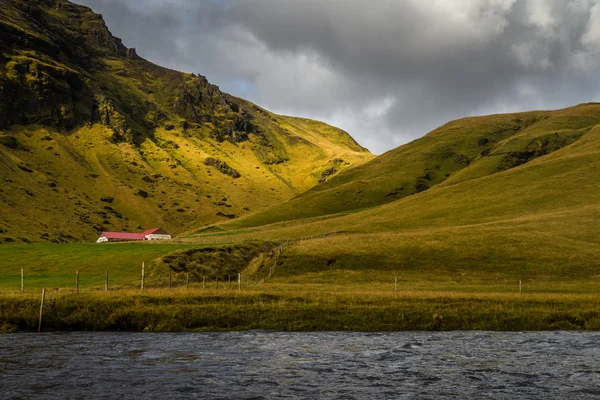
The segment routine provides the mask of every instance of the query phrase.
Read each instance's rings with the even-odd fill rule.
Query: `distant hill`
[[[288,200],[261,212],[252,214],[228,224],[226,229],[248,227],[357,210],[389,203],[438,187],[450,186],[458,183],[504,172],[569,146],[580,139],[600,122],[600,104],[585,104],[580,106],[554,111],[540,111],[466,118],[448,123],[419,139],[390,151],[362,165],[345,171],[329,181]]]
[[[583,104],[568,109],[468,118],[448,123],[420,139],[391,151],[367,163],[344,172],[329,182],[269,209],[189,236],[188,241],[196,243],[232,242],[260,238],[273,241],[301,240],[286,247],[277,265],[277,277],[303,275],[299,282],[362,280],[378,279],[382,273],[398,275],[400,279],[413,282],[474,283],[482,285],[480,290],[494,290],[492,285],[524,279],[543,287],[544,281],[568,285],[575,280],[593,283],[600,277],[600,125],[600,104]]]
[[[63,0],[0,0],[0,211],[0,243],[39,241],[67,242],[92,240],[101,230],[138,230],[160,226],[174,234],[199,226],[233,218],[288,199],[349,168],[371,159],[372,155],[341,130],[316,121],[273,114],[249,102],[222,92],[200,75],[182,73],[157,66],[140,57],[109,32],[101,16],[89,9]]]

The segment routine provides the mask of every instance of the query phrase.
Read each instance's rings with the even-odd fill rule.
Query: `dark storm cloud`
[[[598,0],[379,0],[366,2],[359,0],[177,0],[77,0],[103,14],[111,30],[144,57],[167,67],[203,74],[229,92],[249,99],[276,112],[305,116],[326,121],[346,129],[360,142],[377,153],[414,139],[450,119],[475,114],[561,107],[598,99],[600,86],[600,7]]]

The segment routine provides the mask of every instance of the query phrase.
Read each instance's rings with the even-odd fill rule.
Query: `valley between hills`
[[[559,110],[471,117],[452,121],[414,141],[376,157],[341,130],[316,121],[277,115],[246,101],[224,93],[201,76],[168,70],[144,60],[111,35],[100,17],[87,8],[57,0],[30,4],[14,0],[0,0],[0,43],[3,66],[0,72],[0,177],[0,242],[0,322],[21,329],[34,329],[39,288],[62,288],[52,293],[55,308],[47,323],[54,329],[203,330],[231,329],[344,330],[463,329],[523,330],[528,329],[600,329],[600,231],[600,104],[590,103]],[[161,243],[90,244],[102,230],[141,230],[157,225],[173,232],[174,240]],[[146,291],[140,292],[140,263],[146,264]],[[74,271],[80,271],[82,295],[74,293]],[[25,295],[19,292],[21,268],[26,271]],[[430,320],[433,314],[445,315],[444,324]],[[104,279],[110,271],[110,291]]]

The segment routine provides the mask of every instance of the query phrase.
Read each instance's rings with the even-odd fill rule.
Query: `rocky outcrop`
[[[216,121],[216,129],[213,136],[219,143],[227,140],[234,143],[241,142],[248,140],[248,134],[256,131],[250,120],[252,118],[248,115],[240,114],[234,114],[228,118],[219,120]]]
[[[194,75],[179,88],[174,104],[174,111],[187,120],[197,124],[212,123],[214,127],[213,138],[219,142],[228,141],[235,143],[247,140],[250,133],[255,133],[256,129],[252,123],[252,116],[245,112],[226,95],[222,93],[216,85],[212,85],[202,76]]]
[[[322,172],[320,177],[318,181],[319,183],[323,183],[328,182],[329,178],[330,177],[338,172],[336,168],[335,167],[331,167]]]
[[[222,173],[230,176],[234,178],[240,178],[241,174],[236,170],[232,168],[226,163],[223,161],[214,158],[210,157],[204,160],[205,165],[214,167]]]
[[[11,149],[20,149],[21,147],[16,137],[8,135],[0,135],[0,145],[2,145]]]
[[[512,151],[504,154],[502,159],[497,168],[498,171],[505,171],[526,163],[542,156],[546,155],[563,148],[571,144],[580,138],[586,131],[577,131],[573,133],[562,133],[564,134],[555,133],[539,137],[532,140],[520,151]]]
[[[93,104],[91,91],[85,84],[80,74],[56,64],[41,61],[23,56],[16,56],[6,63],[5,71],[0,74],[0,128],[5,128],[13,124],[44,124],[69,129],[86,120],[91,120]]]
[[[140,58],[135,49],[125,47],[120,39],[111,34],[101,16],[88,8],[61,0],[47,0],[32,2],[17,0],[0,0],[0,57],[6,66],[0,73],[0,130],[15,124],[25,125],[38,124],[70,130],[84,124],[99,122],[113,130],[112,141],[140,144],[147,138],[153,140],[154,130],[169,119],[182,121],[181,129],[186,134],[194,134],[194,130],[208,128],[212,137],[219,142],[227,141],[237,143],[248,140],[248,135],[257,132],[251,111],[244,108],[239,100],[224,93],[203,76],[185,74],[159,67]],[[130,85],[110,77],[116,75],[123,78],[135,78]],[[175,124],[168,124],[166,129],[174,129]],[[145,98],[143,94],[158,94]]]
[[[222,94],[217,86],[209,83],[205,77],[194,75],[178,89],[177,95],[174,105],[174,111],[187,120],[198,123],[207,122],[211,119],[208,115],[212,115],[221,107],[226,109],[227,105]]]
[[[112,101],[104,97],[97,97],[97,109],[100,122],[104,125],[110,128],[113,132],[111,139],[114,143],[125,142],[134,143],[134,136],[131,129],[129,127],[126,118],[120,113],[116,109]]]

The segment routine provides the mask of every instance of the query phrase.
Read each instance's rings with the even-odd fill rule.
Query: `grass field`
[[[194,278],[186,289],[185,273],[174,273],[159,267],[158,258],[176,252],[202,247],[201,245],[136,243],[104,245],[35,245],[2,247],[0,286],[0,331],[37,330],[41,287],[46,287],[44,330],[112,330],[157,331],[266,329],[302,331],[309,330],[351,330],[364,331],[481,329],[490,330],[600,329],[600,280],[587,276],[556,274],[521,275],[517,273],[476,270],[458,273],[455,266],[441,265],[436,269],[427,270],[416,268],[397,269],[365,259],[365,264],[354,268],[322,268],[316,263],[306,270],[291,272],[279,264],[265,283],[263,275],[249,269],[243,270],[240,290],[234,277],[231,283],[221,278],[218,287],[214,278],[203,283]],[[305,240],[284,249],[282,256],[291,257],[304,246],[318,246],[318,240]],[[140,290],[140,261],[145,261],[148,268],[145,291]],[[20,267],[25,269],[25,292],[19,292]],[[75,294],[75,272],[79,268],[81,280],[80,293]],[[104,290],[104,274],[109,264],[109,291]],[[433,321],[433,314],[443,314],[443,321],[437,326]],[[169,287],[167,273],[173,276]],[[519,294],[519,279],[523,292]],[[334,237],[320,240],[341,239]]]
[[[181,244],[119,243],[117,244],[66,244],[62,245],[50,244],[44,244],[9,246],[1,246],[0,251],[0,290],[20,289],[20,269],[24,270],[24,284],[26,289],[55,288],[70,288],[75,286],[75,274],[78,269],[80,273],[80,288],[104,287],[105,271],[109,269],[109,283],[117,287],[140,285],[141,265],[144,261],[148,269],[148,283],[152,284],[153,261],[160,257],[177,250],[195,248],[199,246]]]
[[[213,278],[204,282],[193,279],[186,290],[185,273],[173,273],[170,288],[165,269],[156,268],[156,258],[178,251],[199,247],[195,245],[137,243],[108,245],[38,245],[3,247],[3,274],[0,278],[0,331],[37,330],[41,288],[46,287],[43,330],[115,330],[152,331],[272,329],[277,330],[343,330],[368,331],[477,329],[482,330],[542,330],[553,329],[600,330],[600,280],[556,275],[532,276],[522,279],[521,294],[517,275],[478,271],[467,274],[449,274],[447,266],[428,271],[371,268],[349,269],[334,268],[289,272],[278,268],[265,282],[262,275],[244,269],[239,289],[235,277],[230,284],[222,278],[218,285]],[[145,291],[140,290],[140,260],[146,260],[149,267]],[[20,266],[27,267],[25,292],[18,290]],[[77,268],[81,271],[81,288],[79,294],[74,293],[74,272]],[[107,264],[111,264],[109,291],[104,290],[104,272]],[[432,319],[434,314],[443,315],[443,321],[437,326]],[[310,245],[311,240],[297,245]]]

